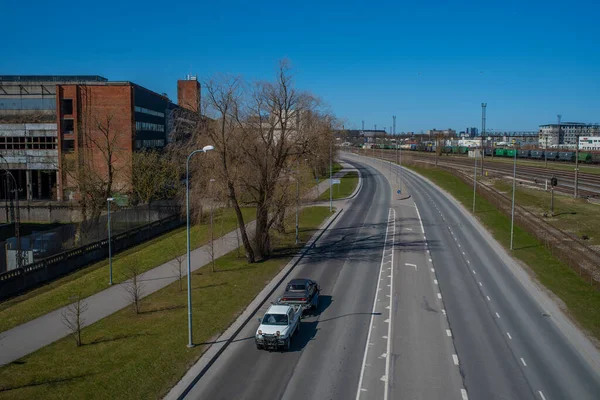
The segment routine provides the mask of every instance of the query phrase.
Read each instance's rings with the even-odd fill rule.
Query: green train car
[[[506,149],[506,154],[504,154],[508,157],[513,157],[514,159],[516,151],[515,149],[514,149]]]
[[[590,153],[584,152],[580,152],[579,154],[578,161],[581,162],[589,163],[592,162],[592,156]]]
[[[507,150],[505,149],[495,149],[495,156],[506,156],[507,154]]]

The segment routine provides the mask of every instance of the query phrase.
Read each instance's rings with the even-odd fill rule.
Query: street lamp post
[[[332,169],[333,145],[333,140],[330,144],[330,212],[332,212]]]
[[[192,310],[191,287],[191,263],[190,256],[191,252],[190,247],[190,215],[189,208],[190,210],[189,193],[189,165],[191,157],[195,154],[201,152],[207,152],[214,149],[212,145],[203,146],[203,149],[192,151],[187,158],[186,165],[186,212],[187,234],[187,279],[188,301],[188,331],[189,341],[187,347],[194,347],[193,341],[192,322]]]
[[[475,148],[474,157],[475,158],[474,165],[474,180],[473,199],[473,213],[475,213],[476,207],[476,196],[477,176],[477,148]]]
[[[113,285],[112,263],[112,251],[111,228],[111,208],[110,206],[114,199],[113,197],[109,197],[108,199],[107,197],[107,208],[108,212],[107,216],[108,234],[108,238],[109,260],[109,285]]]

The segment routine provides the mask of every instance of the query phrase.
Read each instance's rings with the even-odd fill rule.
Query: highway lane
[[[545,311],[514,275],[503,260],[472,224],[446,196],[406,169],[404,175],[413,198],[420,209],[433,263],[438,279],[466,387],[470,398],[501,399],[599,399],[600,381],[598,374],[553,322],[551,317],[544,316]],[[384,164],[380,169],[385,172],[389,166]]]
[[[320,283],[323,295],[318,315],[304,319],[300,330],[292,343],[292,351],[286,353],[259,351],[255,348],[253,337],[258,323],[249,323],[215,363],[191,390],[187,397],[191,399],[284,399],[326,398],[347,399],[355,397],[378,278],[387,224],[391,194],[389,186],[384,178],[371,167],[360,168],[364,186],[356,197],[348,203],[348,207],[295,269],[289,278],[306,277],[314,278]]]

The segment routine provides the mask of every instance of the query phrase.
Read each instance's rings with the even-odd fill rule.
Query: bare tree
[[[73,337],[78,348],[82,345],[82,341],[81,334],[84,322],[83,314],[88,310],[88,305],[82,297],[80,292],[74,297],[71,299],[75,301],[64,308],[61,312],[62,321],[69,331],[71,336]]]
[[[186,260],[187,256],[186,252],[186,248],[183,241],[179,241],[172,235],[170,246],[171,257],[173,257],[172,263],[174,272],[178,278],[179,286],[179,291],[183,291],[183,277],[184,265],[183,265]]]
[[[173,197],[178,191],[177,183],[183,171],[181,167],[182,163],[177,160],[176,154],[168,149],[166,149],[160,152],[156,150],[144,150],[136,152],[132,156],[132,191],[135,202],[147,204],[156,199]]]
[[[126,268],[126,277],[128,278],[124,283],[124,288],[136,314],[140,314],[140,301],[143,294],[143,283],[140,279],[141,268],[139,262],[134,258],[130,258],[127,263]]]

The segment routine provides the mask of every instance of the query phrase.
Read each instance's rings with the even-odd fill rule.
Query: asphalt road
[[[600,381],[598,375],[563,334],[530,293],[473,223],[444,195],[408,171],[404,173],[405,185],[400,185],[390,164],[375,168],[360,158],[351,156],[347,160],[360,168],[363,179],[363,188],[354,199],[346,203],[342,214],[289,276],[317,279],[322,288],[322,303],[317,314],[303,319],[300,331],[292,343],[292,351],[286,353],[259,351],[255,347],[253,338],[258,322],[250,322],[190,392],[186,398],[198,399],[467,399],[599,399]],[[400,186],[403,195],[394,194]]]
[[[300,330],[292,341],[292,350],[288,353],[260,351],[254,345],[254,335],[258,325],[256,321],[250,322],[188,394],[187,398],[194,399],[350,399],[356,396],[358,382],[378,278],[387,224],[391,194],[387,181],[372,168],[360,169],[363,177],[363,187],[337,220],[293,271],[289,278],[308,277],[318,281],[322,290],[320,309],[317,315],[303,319]],[[268,303],[258,314],[264,313]]]
[[[505,262],[458,207],[443,194],[409,171],[403,173],[409,191],[420,212],[428,245],[460,365],[460,369],[469,398],[478,399],[600,399],[600,376],[558,328],[553,319],[510,270]],[[384,165],[380,168],[385,172],[389,165]],[[394,165],[392,177],[397,169]]]

